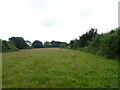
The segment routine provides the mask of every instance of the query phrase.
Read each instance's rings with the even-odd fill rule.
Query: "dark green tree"
[[[80,38],[80,47],[83,47],[88,46],[88,42],[92,40],[97,34],[97,29],[91,28],[91,30],[87,32],[85,33],[87,34],[83,34]]]
[[[70,48],[73,49],[74,49],[74,42],[76,41],[72,40],[71,40],[69,44]]]
[[[51,47],[58,48],[59,48],[61,44],[68,44],[66,42],[54,41],[54,40],[50,42]]]
[[[28,48],[28,46],[25,41],[22,37],[12,37],[8,39],[10,40],[9,41],[13,43],[18,49],[25,49],[27,46]]]
[[[44,48],[50,48],[51,47],[51,43],[47,41],[45,42],[44,43]]]
[[[51,47],[58,47],[57,43],[55,42],[57,41],[52,40],[54,41],[49,42],[51,43]]]
[[[37,40],[36,40],[32,43],[32,47],[37,48],[43,48],[43,45],[41,41]]]

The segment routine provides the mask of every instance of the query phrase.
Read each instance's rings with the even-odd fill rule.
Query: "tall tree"
[[[80,47],[84,47],[88,45],[88,41],[91,41],[97,34],[97,29],[91,28],[92,29],[87,32],[85,33],[87,34],[83,34],[80,38]]]
[[[17,48],[22,49],[26,48],[28,46],[25,41],[22,37],[13,37],[9,38],[10,42],[12,42]]]

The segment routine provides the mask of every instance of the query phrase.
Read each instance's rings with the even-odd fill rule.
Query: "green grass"
[[[77,51],[63,49],[53,48],[47,49],[49,48],[45,49],[37,49],[25,50],[14,52],[3,53],[3,61],[2,59],[3,65],[3,69],[2,73],[3,77],[3,88],[118,88],[118,62],[117,60],[113,60],[107,59],[103,57],[90,54]],[[77,63],[78,65],[78,69],[74,68]]]

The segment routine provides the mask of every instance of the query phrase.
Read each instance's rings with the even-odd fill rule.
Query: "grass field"
[[[2,73],[3,77],[3,88],[118,88],[118,61],[114,60],[107,59],[103,57],[77,51],[70,50],[64,49],[53,48],[49,49],[45,49],[37,49],[25,50],[14,52],[3,53],[3,60],[2,58],[3,65],[3,69]],[[75,67],[77,63],[78,67]]]

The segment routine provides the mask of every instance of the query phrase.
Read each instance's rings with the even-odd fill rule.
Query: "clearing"
[[[39,49],[23,50],[15,52],[9,52],[3,53],[2,66],[3,69],[2,74],[3,84],[3,88],[118,88],[118,61],[116,60],[107,59],[103,57],[82,52],[64,49],[54,48],[42,48],[44,49]],[[77,63],[77,68],[76,66]]]

